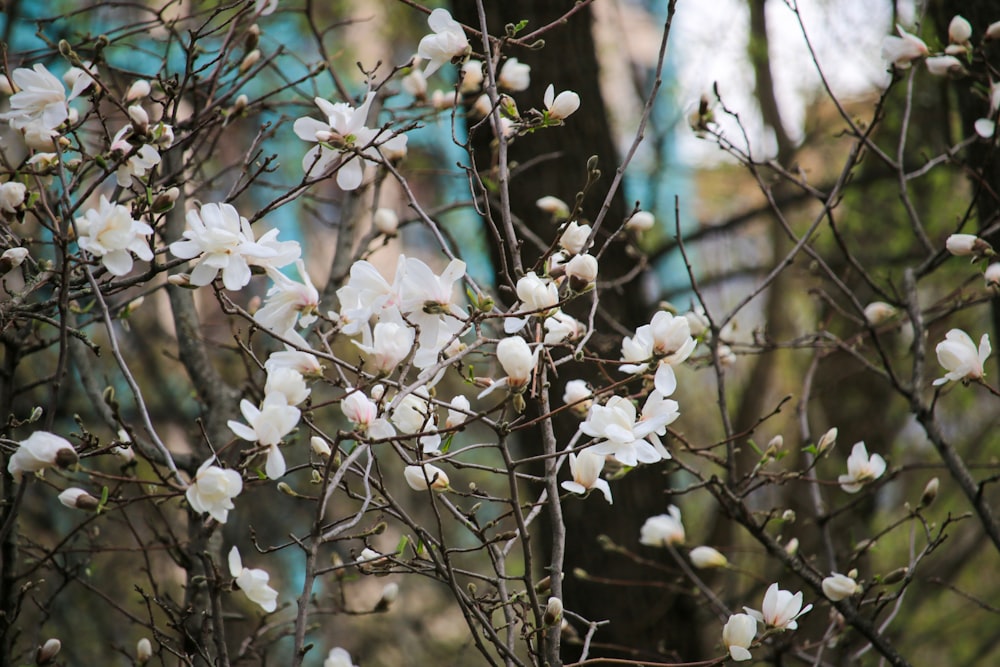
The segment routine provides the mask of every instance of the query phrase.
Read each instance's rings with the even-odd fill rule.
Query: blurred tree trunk
[[[641,525],[647,517],[665,512],[668,504],[663,491],[669,486],[661,465],[636,469],[615,486],[613,507],[600,498],[572,499],[563,506],[567,533],[564,589],[565,607],[593,621],[616,619],[613,624],[601,626],[595,637],[590,656],[626,657],[668,655],[689,657],[700,654],[693,599],[648,584],[663,577],[662,572],[644,571],[624,555],[599,547],[598,536],[604,534],[619,545],[636,550]],[[583,200],[583,218],[593,219],[599,211],[620,163],[601,92],[590,8],[585,7],[567,21],[544,34],[545,49],[510,48],[506,52],[531,66],[531,89],[514,95],[521,109],[541,106],[543,92],[550,82],[557,91],[572,90],[579,94],[583,105],[562,128],[546,129],[518,139],[510,145],[512,213],[547,243],[553,239],[558,228],[535,205],[537,198],[553,194],[571,205],[586,181],[588,158],[598,156],[601,176]],[[554,21],[574,7],[572,0],[508,0],[486,3],[490,32],[503,35],[503,26],[528,19],[523,35]],[[640,288],[640,271],[631,280],[602,299],[598,330],[630,331],[647,322],[651,312]],[[626,251],[626,244],[617,242],[602,255],[599,280],[608,281],[635,271],[637,260]],[[597,239],[598,247],[631,211],[619,188]],[[561,396],[563,383],[578,377],[603,385],[604,378],[584,376],[584,365],[564,369],[553,383],[553,396]],[[485,127],[473,140],[481,172],[490,165],[489,145],[493,134]],[[456,2],[455,18],[468,25],[480,27],[474,2]],[[602,357],[617,359],[620,353],[620,335],[594,340]],[[575,433],[579,421],[569,417],[557,420],[556,433],[561,446]],[[576,569],[598,578],[629,584],[610,585],[573,576]],[[539,254],[527,246],[523,255],[526,271]],[[564,644],[563,654],[568,660],[579,653],[579,647]],[[644,556],[669,559],[664,553],[651,551]],[[501,298],[513,301],[512,294],[501,290]],[[494,259],[505,249],[493,247]],[[548,540],[549,530],[535,539]]]

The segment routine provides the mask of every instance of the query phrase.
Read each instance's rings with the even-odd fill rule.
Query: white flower
[[[973,256],[977,257],[992,252],[992,248],[987,242],[972,234],[951,234],[946,241],[946,248],[952,255],[959,256]]]
[[[348,394],[341,402],[341,410],[357,431],[368,434],[370,438],[381,439],[395,435],[395,431],[391,424],[382,417],[378,416],[378,405],[358,389]]]
[[[613,503],[610,487],[607,481],[599,477],[605,464],[605,457],[594,453],[588,449],[584,449],[577,454],[569,453],[569,460],[570,472],[573,477],[573,481],[564,481],[560,484],[563,488],[575,494],[586,495],[592,489],[597,489],[601,491],[609,504]]]
[[[14,129],[21,130],[34,123],[46,130],[54,130],[67,120],[69,114],[68,101],[64,84],[41,64],[35,64],[32,69],[16,68],[10,75],[19,91],[8,99],[12,110],[0,115],[0,119],[9,121]]]
[[[640,544],[657,547],[669,545],[683,544],[685,540],[685,531],[681,519],[681,512],[676,506],[672,505],[668,507],[668,514],[657,515],[649,518],[645,521],[640,530]]]
[[[480,60],[470,59],[463,64],[461,68],[461,79],[459,91],[464,94],[474,93],[479,90],[484,79],[482,68],[483,64]]]
[[[937,76],[945,76],[950,74],[963,72],[964,68],[963,63],[957,58],[951,55],[943,55],[926,58],[925,63],[930,74]]]
[[[574,340],[580,337],[585,331],[585,326],[576,319],[560,310],[557,310],[544,320],[544,328],[546,332],[543,341],[545,345],[554,345],[567,340]]]
[[[75,220],[80,248],[101,259],[102,263],[112,275],[121,276],[128,274],[133,268],[132,252],[144,261],[152,261],[153,254],[145,238],[153,234],[153,230],[148,224],[133,219],[130,210],[125,206],[109,202],[105,196],[101,195],[98,208],[85,211],[84,216]]]
[[[580,430],[587,435],[598,439],[596,445],[590,449],[596,454],[611,455],[624,465],[635,466],[639,463],[655,463],[667,457],[665,450],[659,449],[646,439],[656,437],[657,432],[665,432],[665,426],[677,418],[676,401],[661,401],[656,414],[644,415],[642,420],[636,421],[636,408],[630,399],[619,396],[612,396],[605,405],[593,405],[587,418],[580,426]]]
[[[269,613],[274,611],[277,606],[277,598],[278,594],[276,590],[268,586],[269,574],[262,569],[243,568],[240,553],[235,545],[228,554],[228,563],[231,575],[236,578],[236,584],[251,601],[261,606],[264,611]]]
[[[886,461],[879,455],[875,453],[869,457],[864,441],[855,443],[847,460],[848,474],[838,476],[838,481],[844,491],[850,493],[859,492],[865,483],[872,481],[882,476],[886,469]]]
[[[883,38],[881,54],[883,59],[899,69],[906,69],[910,67],[913,61],[928,55],[928,47],[921,39],[905,31],[900,25],[896,26],[901,37],[887,36]]]
[[[536,201],[536,205],[539,209],[552,215],[555,220],[561,220],[567,218],[570,214],[570,210],[568,204],[559,198],[552,196],[544,196]]]
[[[639,327],[634,337],[623,338],[622,349],[622,361],[629,362],[618,367],[621,371],[634,374],[646,373],[650,362],[654,357],[659,359],[654,381],[656,389],[665,396],[671,395],[676,388],[676,378],[672,367],[681,363],[690,357],[697,344],[696,340],[690,335],[690,323],[686,317],[673,315],[665,311],[659,311],[654,316],[650,324]]]
[[[336,647],[331,649],[323,664],[323,667],[356,667],[353,662],[350,654],[344,648]]]
[[[152,90],[150,84],[147,80],[139,79],[132,83],[127,92],[125,98],[126,103],[142,99],[148,96]]]
[[[586,416],[592,404],[593,393],[585,381],[580,379],[575,379],[567,382],[562,399],[565,404],[573,404],[572,410],[574,414],[581,418]]]
[[[275,250],[255,243],[253,232],[248,220],[240,215],[234,207],[228,204],[209,203],[202,206],[199,211],[189,210],[186,217],[187,226],[182,239],[169,244],[171,253],[183,260],[201,256],[191,275],[191,284],[198,286],[205,286],[212,282],[221,270],[224,286],[229,290],[236,291],[248,284],[251,274],[248,260],[252,258],[259,259],[273,257],[277,254]]]
[[[539,348],[532,352],[527,342],[519,336],[504,338],[497,344],[496,349],[497,358],[507,375],[506,382],[507,386],[515,389],[525,387],[530,381],[538,361]]]
[[[733,661],[743,661],[753,659],[748,649],[752,643],[757,631],[757,620],[749,614],[735,614],[730,616],[723,629],[723,643],[727,648]]]
[[[136,153],[121,163],[116,170],[116,179],[119,186],[126,188],[130,186],[132,177],[141,178],[145,176],[148,171],[160,163],[161,157],[155,147],[149,144],[143,144]],[[122,156],[127,155],[133,151],[132,145],[125,137],[133,131],[132,125],[126,125],[118,131],[112,140],[110,147],[111,152]]]
[[[879,301],[875,301],[864,307],[864,316],[867,322],[872,326],[877,326],[882,324],[894,317],[897,311],[894,307],[887,303]]]
[[[37,431],[26,439],[20,442],[18,448],[10,458],[8,464],[8,471],[17,482],[21,481],[23,472],[36,472],[52,466],[67,467],[77,462],[78,458],[76,453],[71,444],[63,438],[49,432]]]
[[[24,203],[27,191],[26,186],[22,183],[14,181],[9,181],[0,185],[0,211],[12,214]]]
[[[472,417],[468,414],[471,410],[471,405],[469,399],[463,395],[457,395],[451,400],[445,424],[446,428],[456,428],[466,423]]]
[[[304,328],[316,320],[319,301],[319,294],[304,266],[303,260],[299,259],[295,262],[303,282],[294,281],[276,269],[270,267],[266,268],[267,273],[274,283],[267,293],[264,304],[254,315],[254,320],[262,327],[281,336],[298,326]]]
[[[443,491],[449,489],[449,479],[445,472],[439,467],[429,464],[406,466],[404,470],[404,477],[408,485],[413,489],[419,491],[425,490],[429,488],[436,491]]]
[[[760,622],[769,627],[780,630],[793,630],[797,628],[796,619],[812,609],[811,603],[802,609],[803,596],[801,592],[793,593],[779,589],[778,584],[774,583],[766,590],[761,611],[744,608],[746,612]]]
[[[579,254],[574,256],[566,263],[565,268],[566,275],[569,280],[570,287],[576,292],[581,292],[585,291],[594,285],[598,274],[598,261],[594,256],[587,254]]]
[[[562,91],[557,97],[554,93],[554,88],[551,83],[545,91],[543,100],[546,108],[548,117],[554,119],[559,120],[564,119],[575,112],[580,107],[580,99],[577,93],[570,91]]]
[[[988,334],[983,334],[977,350],[975,343],[967,333],[959,329],[952,329],[946,334],[946,338],[935,347],[939,364],[948,371],[945,376],[934,381],[935,386],[951,381],[982,378],[984,374],[984,365],[991,352],[991,348]]]
[[[822,580],[822,589],[827,598],[833,601],[839,601],[850,597],[858,591],[859,587],[857,582],[852,577],[834,572],[831,576],[827,577]]]
[[[443,65],[456,57],[465,55],[469,48],[469,44],[461,24],[454,20],[449,12],[444,9],[436,9],[429,15],[427,23],[434,33],[422,38],[418,46],[417,55],[429,61],[423,75],[429,77]]]
[[[378,232],[390,236],[394,236],[397,232],[399,224],[399,219],[397,214],[391,209],[382,207],[377,209],[373,215],[373,223]]]
[[[698,546],[691,550],[689,557],[695,568],[702,569],[724,567],[728,565],[728,559],[719,551],[709,546]]]
[[[241,493],[243,485],[239,471],[226,469],[213,465],[214,457],[207,460],[200,466],[185,495],[189,504],[196,512],[203,513],[207,512],[219,523],[226,523],[229,510],[234,509],[233,499]]]
[[[64,490],[58,495],[58,499],[63,505],[72,509],[78,509],[90,511],[97,509],[99,505],[99,501],[85,490],[80,488],[72,487]]]
[[[139,664],[142,664],[148,661],[152,656],[153,652],[151,643],[149,639],[145,637],[139,639],[136,645],[136,659]]]
[[[373,332],[373,341],[371,345],[364,345],[356,341],[351,341],[357,346],[371,356],[378,371],[384,374],[389,374],[407,357],[412,350],[415,338],[415,332],[411,327],[391,321],[376,322]]]
[[[969,41],[972,35],[972,27],[968,20],[960,15],[956,15],[952,19],[949,24],[948,30],[949,42],[953,44],[963,44]]]
[[[1000,287],[1000,262],[991,263],[984,271],[984,277],[987,287]]]
[[[418,258],[401,257],[397,266],[396,281],[399,286],[399,309],[407,315],[407,320],[420,328],[419,342],[422,348],[437,349],[441,331],[449,326],[445,321],[462,326],[456,317],[464,317],[464,313],[453,301],[456,283],[465,276],[466,264],[458,259],[451,260],[440,275],[435,274],[429,266]]]
[[[332,449],[327,441],[318,436],[312,436],[310,439],[310,449],[318,456],[324,458],[329,458],[332,454]]]
[[[498,75],[497,82],[498,86],[512,92],[518,92],[526,90],[530,85],[530,66],[519,62],[517,58],[510,58],[505,61]]]
[[[639,232],[647,231],[655,226],[655,219],[652,213],[645,211],[637,211],[625,222],[625,228]]]
[[[688,320],[689,325],[690,335],[694,337],[699,337],[709,329],[710,322],[702,309],[685,312],[683,316]]]
[[[327,123],[308,117],[297,118],[292,129],[300,139],[318,143],[303,157],[302,166],[307,175],[322,176],[339,160],[336,182],[344,191],[358,189],[363,179],[365,165],[381,160],[380,148],[388,152],[401,153],[406,151],[407,136],[395,135],[381,140],[382,130],[364,126],[376,93],[370,91],[361,105],[355,108],[346,103],[332,103],[318,97],[313,101],[327,117]]]
[[[321,377],[324,370],[316,357],[309,353],[296,350],[285,350],[270,354],[264,365],[266,373],[271,373],[280,368],[293,368],[305,377]]]
[[[28,256],[29,252],[27,248],[19,247],[6,249],[0,256],[0,276],[4,275],[21,265]]]
[[[248,441],[256,441],[268,448],[268,452],[265,470],[269,479],[278,479],[285,473],[286,465],[278,445],[283,437],[289,433],[297,426],[301,413],[296,407],[288,405],[284,394],[274,394],[265,397],[260,409],[245,399],[240,402],[241,411],[249,426],[231,419],[227,423],[230,429],[239,437]]]
[[[401,85],[402,89],[416,99],[421,99],[425,98],[427,91],[427,82],[423,73],[418,70],[414,70],[402,78]]]
[[[560,246],[573,255],[581,253],[585,250],[586,244],[592,230],[591,225],[581,225],[575,221],[571,221],[565,228],[560,237],[559,242]]]
[[[542,311],[533,314],[542,317],[547,316],[559,301],[558,286],[555,282],[538,276],[534,271],[530,271],[519,279],[516,285],[516,293],[522,305],[522,310],[529,311]],[[525,318],[506,318],[504,325],[505,332],[511,334],[521,329],[527,321]]]
[[[434,429],[435,410],[423,392],[418,390],[403,397],[393,408],[391,418],[392,423],[404,433],[411,434]]]
[[[311,391],[307,386],[303,376],[297,369],[286,367],[280,367],[268,373],[264,390],[265,396],[276,394],[282,395],[288,405],[297,405],[303,402],[310,395]]]

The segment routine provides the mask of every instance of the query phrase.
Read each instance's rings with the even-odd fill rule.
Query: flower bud
[[[180,274],[174,274],[167,277],[167,282],[174,286],[189,289],[197,289],[197,286],[193,285],[189,274],[184,273]]]
[[[258,62],[262,55],[259,49],[253,49],[246,54],[239,66],[239,73],[244,74],[254,66]]]
[[[459,91],[464,94],[474,93],[479,90],[484,78],[482,70],[482,61],[471,59],[464,63],[461,69],[461,79]]]
[[[147,133],[149,126],[149,117],[147,113],[141,105],[134,105],[127,108],[129,117],[132,122],[136,134],[140,135],[144,135]]]
[[[949,252],[956,256],[972,256],[976,257],[987,256],[992,256],[994,253],[990,244],[975,235],[969,234],[951,234],[946,241],[946,247]]]
[[[953,55],[943,55],[930,57],[926,59],[925,63],[929,73],[935,76],[946,76],[952,74],[959,74],[964,71],[963,63]]]
[[[393,582],[386,585],[383,589],[380,597],[375,606],[374,611],[379,612],[387,611],[398,598],[399,592],[399,585]]]
[[[536,206],[542,211],[550,214],[554,220],[558,221],[566,219],[570,214],[569,206],[562,200],[553,196],[544,196],[536,201]]]
[[[782,512],[781,520],[790,523],[794,523],[797,517],[795,511],[791,509],[787,509]]]
[[[125,100],[127,102],[131,102],[142,99],[148,96],[151,91],[151,87],[148,81],[141,79],[137,80],[131,85],[126,93]]]
[[[991,287],[996,288],[1000,287],[1000,263],[991,263],[986,269],[984,273],[984,277],[987,287]]]
[[[779,434],[773,437],[768,443],[765,449],[764,456],[775,457],[779,451],[783,448],[783,436]]]
[[[581,225],[574,221],[568,224],[562,233],[559,240],[559,245],[570,254],[579,254],[584,252],[589,237],[592,231],[590,225]]]
[[[507,374],[507,381],[508,387],[514,389],[526,386],[530,380],[537,362],[537,354],[532,353],[527,342],[519,336],[512,336],[502,340],[497,344],[496,352],[499,363]]]
[[[786,543],[785,547],[785,551],[788,555],[793,556],[797,554],[799,547],[799,540],[794,537]]]
[[[940,483],[938,478],[935,477],[928,481],[923,490],[919,507],[929,507],[934,501],[938,493]]]
[[[11,248],[3,252],[0,256],[0,276],[4,275],[22,264],[25,258],[29,255],[28,248],[18,247],[16,248]]]
[[[643,211],[637,211],[625,222],[625,228],[639,232],[646,231],[653,228],[655,224],[655,219],[651,212]]]
[[[429,488],[435,491],[446,491],[449,487],[449,478],[443,470],[436,466],[429,464],[407,466],[404,470],[404,477],[408,485],[413,489],[419,491],[425,490]]]
[[[596,280],[598,272],[598,263],[596,258],[588,254],[580,254],[571,258],[565,267],[566,276],[568,277],[571,289],[575,292],[583,292],[591,288]]]
[[[152,211],[155,213],[161,213],[170,210],[180,195],[180,190],[176,187],[172,187],[157,194],[152,203]]]
[[[543,624],[548,627],[554,626],[561,621],[563,613],[563,605],[560,599],[556,597],[549,597],[543,616]]]
[[[864,311],[864,315],[867,322],[872,326],[879,326],[892,318],[897,312],[895,308],[886,302],[876,301],[865,306]]]
[[[65,490],[58,495],[59,501],[65,506],[74,509],[79,509],[89,511],[96,510],[100,504],[99,500],[82,489],[73,487]]]
[[[143,664],[149,660],[152,656],[152,648],[150,640],[144,637],[139,639],[136,646],[136,660],[139,664]]]
[[[953,44],[962,44],[968,42],[972,35],[972,27],[968,20],[958,14],[951,19],[948,29],[949,42]]]
[[[427,82],[422,71],[415,69],[402,78],[401,85],[403,90],[417,100],[425,100],[427,92]]]
[[[246,108],[249,102],[247,95],[243,94],[239,94],[234,101],[231,111],[232,114],[239,114],[243,112]]]
[[[54,638],[50,638],[36,651],[36,664],[40,666],[50,664],[55,658],[61,650],[61,643],[59,639]]]
[[[838,429],[835,427],[828,430],[820,439],[816,446],[816,454],[817,456],[821,455],[835,445],[838,433]]]
[[[248,28],[244,43],[244,51],[249,52],[255,50],[258,44],[261,33],[261,29],[257,23],[254,23]]]
[[[689,556],[692,563],[696,568],[701,569],[724,567],[728,566],[728,560],[720,551],[708,546],[698,546],[691,550]]]
[[[443,110],[452,108],[456,101],[456,97],[453,92],[446,92],[436,88],[431,95],[431,105],[436,110]]]
[[[310,445],[313,452],[318,456],[324,459],[328,458],[332,454],[332,450],[329,444],[322,438],[314,435],[310,440]]]
[[[881,583],[888,585],[898,583],[904,579],[905,579],[909,572],[909,567],[904,566],[890,572],[881,578]]]
[[[988,40],[1000,39],[1000,21],[998,21],[993,23],[989,24],[985,32],[985,39]]]
[[[386,208],[378,208],[373,215],[373,223],[378,232],[387,236],[395,236],[398,230],[399,220],[397,215],[392,209]]]
[[[22,183],[14,181],[9,181],[0,185],[0,212],[13,214],[24,204],[27,193],[27,187]]]
[[[822,589],[825,596],[832,601],[839,601],[853,596],[859,589],[858,583],[852,577],[833,572],[832,576],[822,579]]]

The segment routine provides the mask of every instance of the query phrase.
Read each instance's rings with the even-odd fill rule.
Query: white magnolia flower
[[[567,203],[557,197],[551,196],[544,196],[536,201],[536,205],[539,209],[552,215],[554,220],[562,220],[567,218],[570,214],[570,209]]]
[[[625,228],[639,232],[647,231],[655,226],[655,219],[652,213],[645,211],[637,211],[625,222]]]
[[[0,276],[4,275],[21,265],[28,256],[29,252],[27,248],[19,247],[6,249],[0,256]]]
[[[962,61],[951,55],[944,55],[930,57],[926,59],[925,63],[929,73],[936,76],[945,76],[962,72],[964,68]]]
[[[21,481],[23,472],[37,472],[53,466],[67,467],[76,463],[78,459],[77,455],[71,444],[63,438],[52,433],[43,431],[36,431],[26,439],[20,442],[17,449],[8,461],[8,471],[17,482]]]
[[[437,353],[464,325],[465,314],[454,301],[456,283],[464,277],[467,264],[457,259],[451,260],[439,276],[420,259],[401,257],[397,269],[395,280],[399,290],[399,309],[406,314],[407,321],[420,328],[419,345],[424,354],[422,360],[416,356],[414,364],[421,368],[431,365],[436,361]]]
[[[142,79],[138,79],[131,84],[125,95],[125,102],[131,102],[145,98],[151,93],[151,87],[149,81]]]
[[[540,277],[532,270],[519,279],[516,285],[516,292],[523,311],[541,311],[532,313],[540,317],[544,317],[552,312],[559,300],[558,285],[554,282],[546,278]],[[526,318],[509,318],[504,321],[504,328],[506,333],[511,334],[521,329],[527,322]]]
[[[1000,111],[1000,83],[992,82],[990,88],[990,98],[989,113],[987,117],[976,120],[974,124],[974,128],[977,134],[983,138],[989,139],[994,136],[996,129],[996,119],[998,111]]]
[[[300,283],[291,279],[278,270],[270,267],[265,268],[274,285],[268,291],[263,305],[254,315],[254,320],[262,327],[281,336],[297,326],[306,327],[317,319],[319,294],[304,266],[304,262],[300,259],[295,261],[299,274],[304,281]]]
[[[546,108],[548,117],[554,119],[559,120],[564,119],[575,112],[580,107],[580,99],[577,93],[570,91],[562,91],[557,97],[554,93],[554,88],[551,83],[545,91],[543,100]]]
[[[567,382],[562,399],[565,404],[573,404],[572,411],[575,415],[582,418],[586,416],[593,402],[593,393],[585,381],[580,379],[575,379]]]
[[[377,231],[388,236],[393,236],[397,233],[399,224],[399,218],[395,211],[389,208],[382,207],[377,209],[373,215],[373,224]]]
[[[827,598],[833,601],[839,601],[850,597],[859,591],[859,586],[855,579],[849,576],[834,572],[831,576],[827,577],[822,580],[822,589]]]
[[[681,512],[676,506],[672,505],[668,507],[668,514],[662,514],[651,517],[646,520],[640,530],[640,544],[657,547],[669,545],[683,544],[686,538],[684,527],[681,520]]]
[[[447,474],[439,467],[429,464],[406,466],[404,470],[404,477],[408,485],[413,489],[419,491],[425,490],[429,488],[436,491],[443,491],[449,489],[449,480]]]
[[[972,27],[968,20],[960,15],[955,15],[949,23],[948,31],[949,41],[952,44],[963,44],[968,42],[972,35]]]
[[[590,449],[596,454],[611,455],[624,465],[635,466],[639,463],[655,463],[669,456],[663,448],[654,446],[647,438],[654,438],[665,431],[666,426],[677,418],[676,402],[659,400],[659,409],[637,421],[635,406],[629,398],[614,396],[604,405],[593,405],[587,418],[579,427],[582,432],[597,439],[597,444]]]
[[[956,256],[968,256],[979,257],[985,255],[991,254],[993,250],[989,243],[973,234],[951,234],[946,241],[946,249],[952,254]]]
[[[453,58],[465,55],[469,49],[469,44],[461,24],[454,20],[449,12],[444,9],[436,9],[429,15],[427,23],[434,33],[422,38],[418,46],[417,55],[428,60],[428,64],[424,71],[424,75],[428,77]]]
[[[585,325],[571,316],[559,310],[555,310],[550,316],[546,318],[543,325],[546,332],[543,341],[545,345],[555,345],[568,340],[575,340],[584,334],[586,330]]]
[[[469,413],[471,410],[471,405],[469,399],[463,395],[457,395],[451,400],[445,424],[446,428],[456,428],[466,423],[471,417]]]
[[[477,92],[480,88],[484,79],[483,70],[483,64],[480,60],[470,59],[463,64],[461,68],[461,78],[459,92],[463,94],[469,94]]]
[[[57,496],[60,503],[69,508],[90,511],[97,509],[99,506],[99,500],[81,488],[72,487],[64,490]]]
[[[981,379],[984,375],[984,363],[991,353],[991,347],[988,334],[982,334],[978,349],[970,336],[965,332],[957,328],[951,330],[946,334],[946,338],[935,347],[939,364],[948,371],[945,376],[934,381],[935,386],[951,381],[971,379]]]
[[[101,259],[102,263],[112,275],[121,276],[128,274],[133,268],[132,252],[144,261],[152,261],[153,254],[146,238],[153,234],[153,229],[147,224],[132,218],[131,211],[124,205],[110,203],[105,196],[101,195],[97,209],[88,209],[82,217],[74,219],[80,248]]]
[[[336,647],[331,649],[323,664],[323,667],[356,667],[353,662],[351,656],[348,651],[340,647]]]
[[[311,392],[306,383],[304,377],[298,370],[288,367],[279,367],[268,373],[264,390],[265,396],[277,394],[282,395],[288,405],[298,405],[307,399]]]
[[[375,98],[375,92],[369,92],[361,105],[355,108],[346,103],[332,103],[318,97],[313,100],[328,119],[325,123],[309,117],[303,117],[296,120],[293,127],[295,134],[302,140],[318,143],[303,157],[302,166],[307,175],[322,176],[339,160],[336,182],[344,190],[354,190],[360,186],[364,175],[364,167],[383,159],[380,150],[395,153],[405,153],[407,137],[401,134],[384,137],[382,129],[372,129],[365,126],[370,108]]]
[[[519,336],[513,336],[501,340],[496,347],[497,358],[507,375],[506,380],[506,386],[513,389],[519,389],[525,387],[530,381],[538,361],[539,347],[532,352],[527,342]]]
[[[583,292],[595,283],[598,273],[598,261],[594,256],[587,254],[579,254],[574,256],[566,263],[565,268],[566,275],[570,282],[571,288],[577,292]]]
[[[260,409],[254,406],[249,400],[243,399],[240,404],[241,411],[249,426],[231,419],[226,423],[235,435],[247,441],[256,441],[269,448],[265,469],[269,479],[278,479],[285,473],[286,465],[282,454],[278,446],[282,438],[292,431],[297,425],[301,415],[298,408],[288,405],[284,394],[275,394],[265,397]]]
[[[142,637],[137,641],[136,648],[136,660],[140,665],[145,663],[152,657],[153,653],[151,642],[148,638]]]
[[[261,606],[264,611],[269,613],[274,611],[277,607],[277,598],[278,594],[276,590],[268,586],[269,574],[262,569],[256,569],[244,568],[238,548],[234,546],[228,554],[228,563],[231,575],[236,578],[236,584],[251,601]]]
[[[779,630],[793,630],[797,628],[796,619],[812,609],[812,604],[802,607],[803,595],[800,591],[793,595],[791,592],[779,589],[778,584],[774,583],[766,590],[761,611],[744,608],[747,613],[766,626]]]
[[[417,99],[421,100],[426,97],[427,89],[427,82],[423,73],[418,70],[414,70],[402,78],[401,83],[402,90]]]
[[[383,374],[390,374],[411,352],[415,338],[415,331],[411,327],[391,321],[376,322],[373,332],[373,340],[371,345],[365,345],[357,341],[351,341],[369,355],[374,362],[375,368]]]
[[[438,454],[442,437],[436,433],[436,421],[437,417],[435,409],[428,398],[425,390],[421,389],[404,396],[393,408],[390,417],[390,422],[404,434],[413,434],[423,432],[433,432],[420,438],[420,443],[425,454]]]
[[[377,404],[373,401],[359,389],[348,394],[341,402],[341,409],[343,413],[357,431],[368,434],[372,439],[381,439],[395,435],[395,431],[391,424],[383,417],[379,417]]]
[[[0,185],[0,211],[11,214],[16,213],[17,209],[22,206],[25,200],[27,192],[26,186],[22,183],[14,181],[9,181]]]
[[[844,491],[850,493],[855,493],[861,490],[864,484],[879,478],[886,471],[886,462],[880,455],[876,454],[869,456],[864,442],[857,442],[853,447],[847,462],[848,474],[838,476],[838,481]]]
[[[894,317],[897,312],[896,308],[889,304],[881,301],[875,301],[864,307],[864,315],[867,322],[872,326],[879,326]]]
[[[586,495],[592,489],[597,489],[601,491],[609,504],[613,503],[609,483],[599,477],[605,465],[605,456],[595,454],[588,449],[583,449],[578,454],[570,453],[569,458],[570,473],[573,477],[573,481],[564,481],[560,484],[563,488],[575,494]]]
[[[518,92],[526,90],[530,85],[530,66],[519,62],[517,58],[509,58],[504,63],[500,70],[497,79],[498,86],[512,92]]]
[[[725,567],[728,565],[728,559],[719,551],[709,546],[698,546],[691,550],[689,557],[693,566],[699,569],[703,569]]]
[[[31,68],[17,68],[10,74],[18,90],[9,100],[11,111],[0,114],[0,120],[8,120],[14,129],[21,130],[35,123],[46,130],[53,131],[69,118],[68,102],[86,89],[90,82],[90,76],[77,80],[79,90],[76,85],[68,98],[63,83],[41,64],[36,64]]]
[[[142,179],[148,171],[160,163],[161,157],[156,148],[149,144],[143,144],[134,155],[124,160],[118,167],[116,171],[116,181],[120,187],[127,188],[131,186],[133,176]],[[133,149],[132,144],[125,138],[134,131],[132,125],[126,125],[118,131],[112,140],[110,147],[111,152],[115,155],[122,157],[131,153]]]
[[[271,353],[264,365],[266,373],[272,373],[279,368],[291,368],[297,371],[305,377],[322,377],[323,368],[316,357],[309,353],[296,350],[286,350]]]
[[[634,337],[625,337],[622,344],[622,361],[629,362],[618,367],[621,371],[634,374],[646,373],[653,358],[658,359],[654,382],[657,391],[666,396],[671,395],[676,388],[676,379],[673,366],[678,365],[688,359],[698,343],[690,334],[690,323],[686,317],[673,315],[665,311],[659,311],[654,316],[650,324],[639,327]]]
[[[565,228],[560,237],[559,242],[560,246],[571,254],[578,254],[584,252],[589,237],[592,230],[591,226],[586,224],[581,225],[575,221],[571,221]]]
[[[745,661],[753,658],[749,650],[757,631],[757,620],[749,614],[735,614],[730,616],[723,629],[723,643],[727,648],[733,661]]]
[[[229,510],[234,509],[233,499],[241,493],[243,485],[241,476],[237,470],[226,469],[213,465],[214,457],[207,460],[200,466],[185,495],[189,504],[196,512],[209,514],[220,523],[226,523]]]
[[[1000,262],[993,262],[984,270],[984,277],[987,287],[1000,287]]]
[[[899,69],[906,69],[910,67],[913,61],[928,55],[929,51],[927,45],[919,38],[905,31],[900,25],[896,26],[901,37],[887,36],[883,38],[881,54],[883,59]]]
[[[251,276],[248,260],[274,257],[276,252],[255,242],[253,232],[248,220],[240,215],[232,205],[211,203],[201,206],[199,211],[189,210],[186,217],[187,226],[182,239],[169,244],[171,253],[182,259],[200,258],[193,270],[190,278],[192,285],[205,286],[212,282],[221,270],[224,286],[229,290],[236,291],[248,284]]]

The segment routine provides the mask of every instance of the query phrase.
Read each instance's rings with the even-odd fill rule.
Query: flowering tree
[[[690,119],[693,130],[725,151],[758,186],[774,231],[770,267],[735,296],[710,288],[692,245],[709,234],[682,235],[679,206],[672,229],[690,286],[690,311],[663,304],[630,323],[620,301],[639,302],[635,281],[649,265],[656,218],[641,207],[614,209],[656,101],[658,85],[647,91],[630,145],[616,168],[583,161],[576,190],[524,198],[524,165],[547,134],[566,133],[599,102],[545,80],[513,54],[587,16],[583,2],[534,24],[497,22],[482,5],[462,20],[406,2],[392,10],[420,29],[390,63],[362,58],[355,69],[338,66],[333,40],[363,29],[363,21],[297,3],[239,2],[201,7],[135,5],[107,26],[97,5],[40,21],[36,46],[8,49],[0,195],[3,288],[0,298],[4,369],[0,377],[4,502],[0,516],[0,634],[5,664],[96,661],[117,654],[134,663],[220,664],[274,661],[342,666],[441,661],[502,665],[848,662],[870,655],[899,666],[928,650],[909,628],[935,624],[971,600],[987,623],[996,609],[963,576],[1000,555],[1000,523],[992,508],[992,468],[963,413],[994,414],[999,391],[986,379],[991,348],[984,310],[1000,283],[991,242],[996,220],[974,220],[974,201],[998,199],[952,167],[969,150],[994,152],[1000,73],[993,62],[1000,25],[951,19],[937,49],[903,26],[882,45],[892,82],[870,105],[853,111],[829,93],[842,143],[832,180],[817,186],[787,164],[799,147],[779,131],[777,160],[754,142],[724,98],[705,95]],[[957,141],[912,155],[914,89],[934,76],[983,96],[984,114]],[[876,245],[851,219],[866,192],[851,181],[873,163],[890,176],[899,202],[884,217],[899,228]],[[428,631],[418,647],[370,646],[346,632],[424,622],[429,614],[465,629],[447,641]],[[612,598],[625,585],[687,604],[687,615],[586,604],[580,586]],[[764,292],[802,308],[800,331],[740,330]],[[475,278],[471,249],[444,218],[455,209],[483,228],[496,268]],[[786,368],[791,398],[751,384],[740,368],[754,358]],[[878,397],[880,414],[855,421],[830,416],[867,413],[838,388],[850,372]],[[930,215],[913,184],[933,173],[961,194]],[[627,518],[639,528],[622,537],[613,524],[635,495],[655,498],[660,511]],[[420,166],[456,154],[462,194]],[[656,81],[662,75],[675,4],[670,2],[659,35]],[[684,645],[656,645],[671,616],[690,631]],[[608,571],[581,568],[568,546],[605,554]],[[617,630],[645,616],[657,621],[629,636]],[[974,650],[960,645],[936,654],[947,663]],[[607,521],[582,526],[598,506]],[[288,31],[309,44],[290,49]]]

